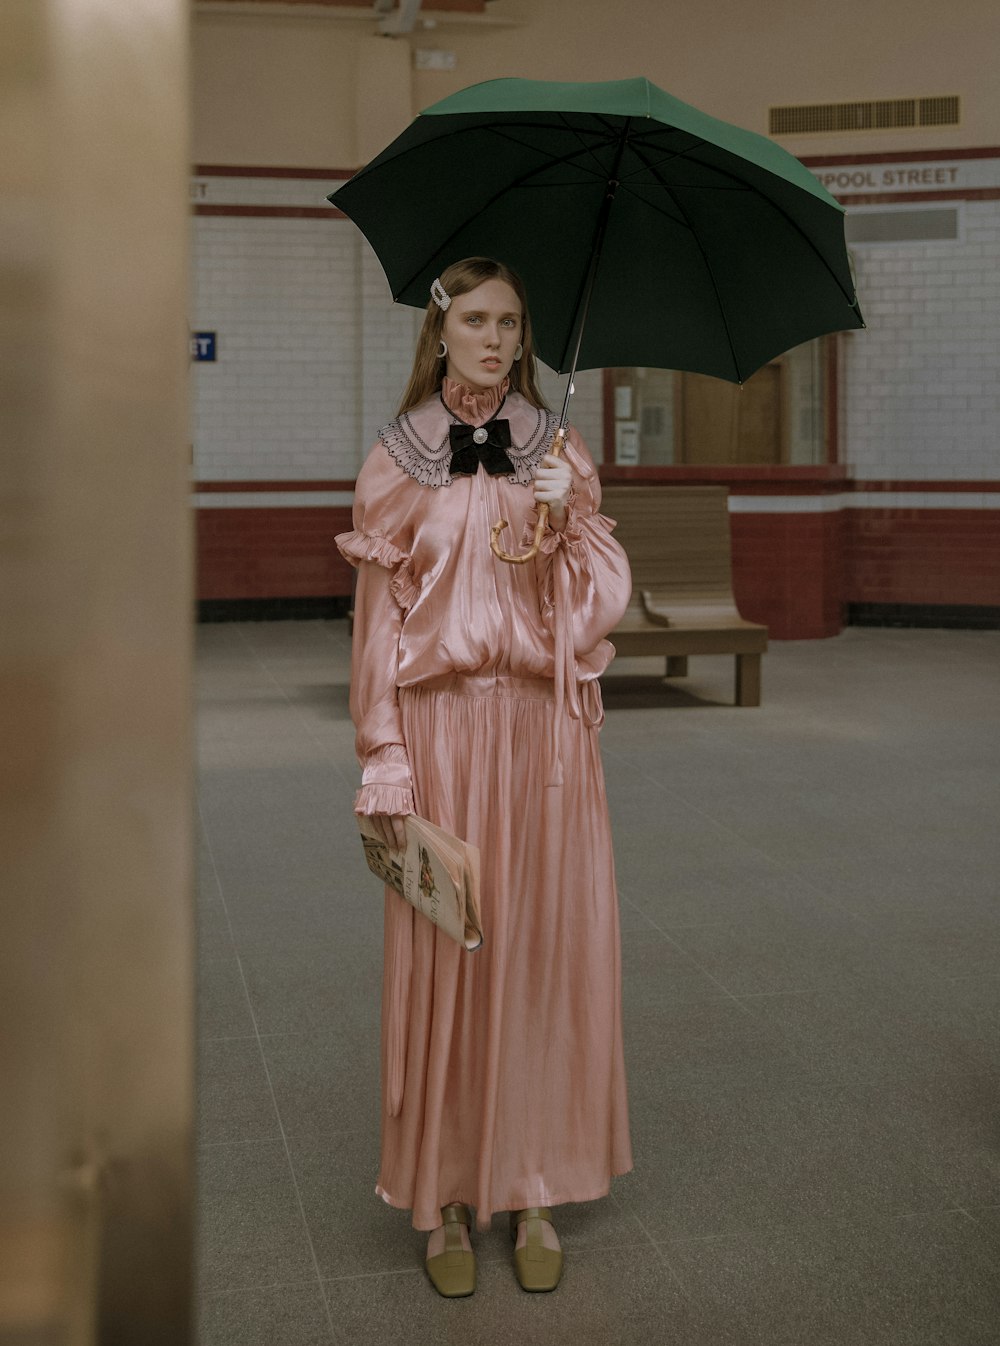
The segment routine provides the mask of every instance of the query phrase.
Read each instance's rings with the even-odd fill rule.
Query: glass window
[[[659,465],[816,465],[828,461],[825,441],[828,337],[802,345],[768,363],[741,386],[699,374],[649,368],[625,368],[610,370],[615,462],[622,464]]]

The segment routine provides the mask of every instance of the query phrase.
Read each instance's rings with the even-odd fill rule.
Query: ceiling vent
[[[850,132],[904,128],[958,126],[960,119],[960,98],[956,95],[950,96],[775,107],[769,108],[769,132],[773,135]]]

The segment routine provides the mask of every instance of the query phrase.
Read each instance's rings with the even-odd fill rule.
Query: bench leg
[[[752,707],[761,705],[761,654],[736,654],[735,705]]]
[[[666,677],[685,677],[688,673],[688,656],[666,656]]]

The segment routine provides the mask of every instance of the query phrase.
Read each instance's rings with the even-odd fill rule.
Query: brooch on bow
[[[511,446],[510,428],[508,419],[494,419],[477,428],[463,423],[451,425],[449,431],[452,454],[449,470],[452,476],[461,475],[475,475],[481,463],[489,475],[513,474],[516,468],[505,450]]]

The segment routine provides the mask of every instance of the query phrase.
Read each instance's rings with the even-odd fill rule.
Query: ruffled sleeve
[[[389,584],[390,592],[404,611],[411,607],[419,592],[413,573],[410,558],[383,535],[366,533],[356,529],[350,532],[338,535],[334,540],[345,560],[356,567],[368,560],[390,571]]]
[[[404,547],[373,525],[379,518],[377,491],[368,490],[374,475],[363,468],[357,483],[354,511],[355,529],[334,538],[343,557],[359,570],[354,602],[350,709],[356,732],[356,753],[362,769],[362,783],[353,808],[356,814],[408,814],[414,812],[410,767],[404,740],[396,686],[400,639],[405,612],[411,607],[418,592],[410,559]],[[388,528],[395,522],[387,509],[381,522]]]
[[[611,535],[615,526],[614,521],[599,513],[601,489],[595,465],[582,439],[570,428],[564,455],[573,470],[573,482],[564,529],[557,531],[548,526],[543,533],[536,568],[540,611],[545,624],[554,632],[557,595],[562,591],[566,596],[567,632],[571,629],[573,653],[578,656],[588,655],[617,624],[627,608],[631,592],[631,577],[627,555]],[[532,541],[538,513],[534,509],[529,515],[524,532],[524,542]]]

